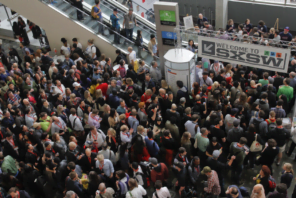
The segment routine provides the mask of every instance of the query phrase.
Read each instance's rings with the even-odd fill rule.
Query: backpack
[[[260,134],[260,129],[259,127],[261,123],[262,122],[264,121],[258,121],[257,119],[253,119],[253,123],[255,127],[255,132]]]
[[[273,122],[269,119],[266,120],[268,124],[268,132],[269,132],[274,129],[276,129],[277,125],[276,127],[276,122]]]
[[[138,172],[137,171],[136,176],[139,175],[141,176],[144,183],[143,186],[145,189],[149,187],[150,187],[150,180],[148,176],[142,173]],[[138,181],[136,182],[139,182],[136,177],[134,178]]]
[[[94,7],[97,7],[95,6],[96,5],[92,6],[91,13],[91,15],[93,19],[98,19],[99,17],[99,16],[95,14]]]
[[[276,183],[275,179],[271,176],[270,175],[268,180],[269,186],[269,188],[272,193],[274,191],[276,187]]]
[[[95,47],[96,49],[96,59],[99,59],[101,55],[101,53],[99,49],[97,48],[99,47],[93,46],[91,48]]]

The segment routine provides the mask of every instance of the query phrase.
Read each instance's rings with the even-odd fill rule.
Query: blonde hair
[[[100,161],[104,160],[104,155],[103,154],[99,154],[98,156],[97,154],[97,160]]]
[[[211,90],[212,92],[219,87],[219,82],[215,81],[212,86]]]
[[[107,132],[107,135],[110,130],[111,135],[115,137],[116,136],[116,132],[113,128],[109,128]]]
[[[183,146],[185,144],[190,142],[190,138],[188,137],[190,137],[190,133],[188,132],[184,132],[181,139],[181,146]]]
[[[98,99],[98,98],[103,97],[102,90],[101,89],[97,89],[95,92],[95,98]]]
[[[92,98],[89,91],[87,89],[84,93],[84,97],[87,101],[91,102],[92,100]],[[88,97],[88,95],[89,95],[89,96]]]
[[[286,172],[292,172],[292,174],[294,174],[293,167],[294,166],[290,163],[285,163],[284,165],[286,168]]]

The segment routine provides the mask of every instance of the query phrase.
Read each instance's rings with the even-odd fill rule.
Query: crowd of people
[[[35,51],[28,46],[26,39],[20,45],[22,54],[12,47],[6,49],[0,48],[2,64],[0,66],[0,98],[2,118],[0,136],[0,162],[1,166],[0,187],[0,197],[9,196],[13,198],[47,197],[86,198],[144,198],[148,196],[147,188],[153,189],[152,198],[171,198],[170,189],[174,188],[181,197],[192,197],[196,195],[204,197],[226,197],[241,198],[248,195],[254,198],[286,198],[293,179],[293,167],[291,163],[283,163],[280,180],[274,178],[273,166],[280,166],[283,154],[290,156],[296,145],[296,131],[294,127],[290,133],[291,126],[284,121],[294,105],[296,85],[295,54],[291,55],[288,74],[253,68],[199,57],[195,68],[196,80],[190,87],[186,87],[182,81],[176,81],[178,90],[174,90],[167,84],[157,63],[153,60],[148,69],[144,60],[139,60],[133,48],[129,47],[127,56],[116,50],[117,57],[114,61],[99,52],[92,39],[88,40],[86,49],[75,37],[70,44],[66,38],[62,38],[61,54],[65,56],[65,60],[58,59],[56,64],[47,51],[39,49]],[[253,176],[254,186],[250,193],[244,186],[244,181],[241,176],[245,169],[252,169],[256,166],[261,166],[260,172]],[[124,22],[125,26],[137,25],[131,9]],[[157,45],[153,34],[149,48],[154,56],[157,52]],[[250,22],[246,20],[246,27],[239,26],[242,32],[254,30]],[[111,20],[115,29],[119,26],[115,8]],[[200,15],[198,25],[209,27],[206,18]],[[224,179],[231,171],[230,186],[224,186]],[[234,29],[233,20],[226,28],[229,33]],[[100,18],[100,8],[96,7],[93,14]],[[193,42],[189,42],[189,50],[197,50]],[[286,148],[287,142],[291,137],[292,141],[290,148]],[[281,36],[289,34],[287,27]],[[35,39],[42,39],[42,34],[38,35]],[[127,31],[127,36],[131,36],[132,31]],[[296,198],[296,189],[291,197]],[[177,178],[176,182],[172,184],[172,178]],[[262,32],[266,32],[263,24]],[[99,32],[103,33],[101,26]]]

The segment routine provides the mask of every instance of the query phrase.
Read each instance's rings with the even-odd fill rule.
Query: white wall
[[[71,45],[72,41],[72,38],[76,37],[83,46],[84,49],[87,45],[87,40],[91,38],[95,40],[95,45],[99,48],[102,53],[104,53],[113,60],[114,60],[116,56],[115,52],[116,48],[110,44],[110,42],[96,35],[87,29],[83,27],[79,24],[66,17],[62,14],[58,12],[37,0],[1,0],[1,3],[14,10],[25,17],[37,24],[45,30],[52,50],[56,48],[59,54],[59,50],[62,45],[61,41],[60,41],[62,37],[66,38]]]

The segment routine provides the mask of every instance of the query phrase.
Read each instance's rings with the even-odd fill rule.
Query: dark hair
[[[276,121],[276,125],[281,126],[282,124],[282,119],[281,118],[277,118]]]
[[[176,83],[179,88],[182,88],[183,86],[183,82],[181,81],[177,81]]]
[[[247,143],[247,139],[245,137],[241,137],[239,141],[239,144],[246,144]]]
[[[162,188],[162,181],[161,180],[157,180],[155,183],[155,188],[158,190]]]

